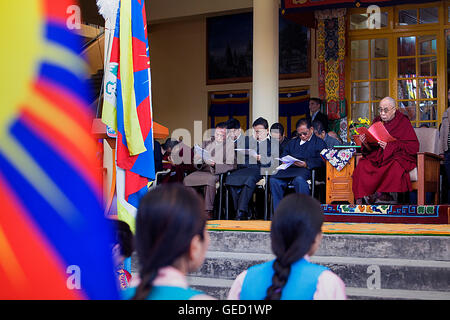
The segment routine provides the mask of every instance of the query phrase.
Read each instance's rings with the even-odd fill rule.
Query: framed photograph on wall
[[[253,12],[243,13],[207,18],[207,43],[206,47],[207,51],[207,84],[216,84],[242,82],[252,82],[253,46]],[[307,78],[311,76],[310,47],[310,29],[287,17],[280,15],[279,22],[279,65],[280,79]]]

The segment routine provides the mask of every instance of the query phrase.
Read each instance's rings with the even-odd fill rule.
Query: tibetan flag
[[[73,0],[29,0],[25,1],[0,1],[0,42],[6,45],[0,54],[0,95],[2,100],[0,114],[0,299],[115,299],[119,298],[110,245],[112,235],[103,215],[101,196],[100,166],[96,159],[96,145],[90,133],[93,116],[89,111],[86,84],[86,63],[80,55],[81,39],[69,28],[71,17],[79,8]]]
[[[118,215],[119,219],[126,221],[134,231],[134,220],[139,201],[148,190],[147,184],[155,178],[155,170],[153,150],[153,129],[151,102],[151,88],[150,65],[145,5],[143,0],[121,0],[116,19],[115,35],[113,40],[109,62],[106,72],[106,85],[110,84],[106,91],[106,95],[102,120],[117,132],[117,183]]]

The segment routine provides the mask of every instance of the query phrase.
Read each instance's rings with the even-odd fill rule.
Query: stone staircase
[[[348,299],[450,299],[450,237],[432,236],[387,236],[365,235],[337,235],[325,234],[320,248],[311,259],[314,262],[326,266],[342,278],[346,285]],[[270,234],[266,232],[252,232],[210,231],[211,243],[205,262],[199,271],[189,275],[189,281],[192,287],[202,290],[218,299],[226,299],[230,287],[233,281],[239,273],[251,266],[274,258],[270,248]]]

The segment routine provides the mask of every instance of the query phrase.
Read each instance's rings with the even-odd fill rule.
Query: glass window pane
[[[359,117],[366,118],[370,117],[369,116],[369,103],[358,103],[356,104],[352,104],[352,120],[357,122]]]
[[[352,83],[352,89],[351,87],[352,97],[352,101],[368,101],[369,99],[369,82],[355,82],[357,83]]]
[[[448,10],[448,22],[450,22],[450,8],[449,6],[447,12]]]
[[[374,58],[388,57],[388,39],[384,39],[383,38],[379,39],[372,39],[371,42],[371,57]]]
[[[398,91],[398,99],[416,99],[416,88],[417,84],[415,79],[409,79],[407,80],[399,80],[397,89]]]
[[[367,20],[368,22],[368,14],[364,13],[362,14],[352,14],[350,18],[350,30],[354,30],[367,29],[368,27]]]
[[[412,36],[410,37],[399,37],[398,40],[398,56],[415,56],[416,53],[415,46],[416,37]]]
[[[436,54],[437,47],[436,36],[437,35],[428,35],[426,36],[420,36],[418,37],[419,49],[419,54],[421,55],[425,55]]]
[[[419,79],[419,99],[428,99],[437,98],[437,83],[436,79],[430,78],[428,79]]]
[[[439,19],[438,18],[438,8],[436,7],[432,7],[430,8],[420,8],[419,11],[419,23],[423,24],[430,23],[438,23]]]
[[[399,13],[399,24],[402,25],[410,25],[417,24],[417,11],[416,9],[412,9],[410,10],[400,10]]]
[[[369,78],[369,74],[368,61],[352,61],[351,66],[351,79],[354,80],[368,80]]]
[[[355,40],[351,42],[351,58],[354,59],[367,59],[368,57],[368,40]]]
[[[371,78],[374,79],[387,79],[388,77],[388,61],[386,60],[372,60],[371,63]]]
[[[371,100],[380,100],[389,95],[389,82],[387,81],[374,81],[372,82],[371,83]]]
[[[372,102],[371,115],[372,119],[370,119],[371,121],[372,123],[374,118],[375,119],[378,115],[379,117],[379,101],[377,102]]]
[[[437,74],[437,61],[436,57],[427,57],[425,58],[419,58],[419,76],[436,76]]]
[[[402,101],[398,103],[398,107],[399,111],[406,115],[409,119],[411,121],[415,121],[416,119],[416,105],[415,101]]]
[[[370,14],[366,13],[352,14],[350,18],[350,30],[354,30],[369,29],[369,24],[371,23],[375,23],[374,27],[372,28],[382,28],[387,27],[388,17],[388,13],[386,12],[381,12],[379,16],[379,20],[374,22],[374,21],[375,20],[370,18]]]
[[[411,77],[415,77],[416,75],[416,59],[414,58],[409,58],[407,59],[398,59],[398,77],[402,78]]]
[[[419,116],[419,120],[423,121],[430,120],[437,120],[437,106],[436,101],[420,101],[419,104],[419,109],[420,111]]]

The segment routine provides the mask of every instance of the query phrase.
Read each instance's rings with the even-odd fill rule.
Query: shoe
[[[375,201],[376,204],[395,204],[398,202],[388,193],[382,193]]]
[[[236,216],[236,220],[240,221],[241,220],[249,220],[250,217],[248,213],[243,211],[238,211],[237,215]]]
[[[364,196],[364,201],[365,199],[366,204],[370,205],[375,204],[377,200],[381,195],[380,193],[376,192],[373,194],[368,196]]]

